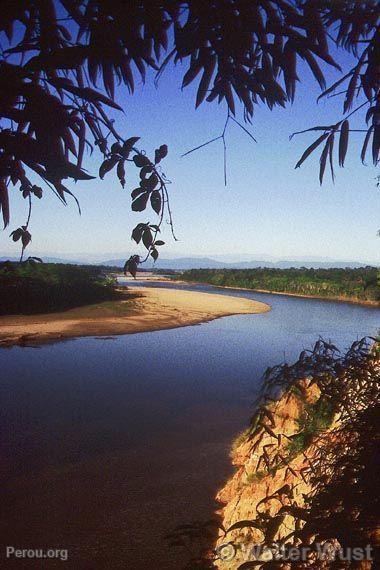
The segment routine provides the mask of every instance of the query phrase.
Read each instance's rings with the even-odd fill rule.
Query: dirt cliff
[[[336,352],[325,347],[322,361],[319,349],[314,353],[316,365],[313,376],[283,381],[291,376],[286,366],[275,372],[274,377],[284,383],[281,388],[277,387],[264,398],[256,410],[249,428],[234,443],[231,455],[236,472],[219,492],[216,498],[224,505],[219,512],[222,523],[215,550],[214,566],[222,570],[257,568],[279,568],[283,569],[304,568],[375,568],[372,558],[379,545],[379,500],[373,497],[379,456],[379,427],[380,415],[379,382],[379,352],[362,353],[356,349],[345,357],[331,358]],[[276,560],[276,552],[288,552],[293,547],[305,549],[307,560],[303,562]],[[320,364],[327,356],[331,359],[328,367]],[[358,548],[357,559],[352,560],[354,545]],[[299,361],[293,371],[296,377],[300,370]],[[344,554],[352,558],[340,560]],[[321,546],[324,550],[322,554],[318,550]],[[360,560],[360,551],[365,558]]]
[[[236,550],[233,560],[229,560],[231,549],[227,548],[225,557],[222,548],[217,566],[224,569],[237,568],[247,559],[248,550],[251,546],[261,544],[264,539],[267,544],[281,541],[296,531],[296,520],[292,515],[292,510],[305,508],[305,497],[313,490],[309,480],[310,464],[315,448],[302,431],[302,426],[305,421],[305,409],[309,410],[309,415],[320,412],[320,425],[310,437],[317,437],[317,430],[335,425],[333,414],[321,416],[321,394],[317,386],[305,380],[283,395],[280,400],[267,407],[256,427],[256,435],[243,434],[235,444],[232,453],[232,461],[236,468],[236,473],[218,493],[217,499],[225,505],[221,512],[224,528],[228,529],[236,524],[236,529],[229,532],[227,542],[232,541]],[[224,534],[218,541],[218,547],[226,543]],[[270,517],[272,524],[265,524]]]

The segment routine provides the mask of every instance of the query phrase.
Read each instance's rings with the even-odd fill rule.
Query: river
[[[82,338],[34,348],[14,347],[0,351],[1,398],[1,543],[22,548],[64,548],[69,550],[67,562],[50,560],[45,563],[18,559],[16,568],[74,568],[78,570],[155,568],[162,569],[180,568],[187,556],[179,549],[169,549],[162,536],[178,524],[210,518],[215,508],[214,495],[232,471],[228,454],[231,441],[247,424],[261,376],[267,366],[295,359],[301,350],[308,348],[321,336],[343,349],[359,337],[377,334],[380,323],[380,309],[350,304],[215,288],[207,285],[164,285],[173,287],[252,298],[270,304],[273,310],[263,314],[226,317],[198,325],[175,329],[105,338]]]

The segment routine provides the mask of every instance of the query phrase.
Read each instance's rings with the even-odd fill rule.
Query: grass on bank
[[[287,451],[289,455],[288,460],[292,459],[307,449],[315,438],[320,434],[326,431],[330,426],[334,417],[334,410],[331,402],[321,397],[315,404],[304,404],[304,410],[302,415],[297,421],[300,432],[292,437],[292,441],[287,445]]]

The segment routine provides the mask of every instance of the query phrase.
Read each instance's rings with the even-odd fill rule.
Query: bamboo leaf
[[[380,124],[378,124],[374,126],[374,128],[372,146],[372,152],[373,162],[375,166],[376,166],[379,160],[380,144]]]
[[[0,212],[2,212],[4,227],[4,229],[8,226],[10,218],[9,203],[8,189],[6,183],[4,179],[0,179]]]
[[[348,147],[349,133],[349,122],[350,121],[346,120],[341,124],[339,143],[339,164],[342,168],[343,167]]]
[[[361,153],[361,157],[362,163],[364,163],[368,145],[369,143],[370,138],[374,128],[375,127],[371,126],[370,127],[367,132],[365,137]]]
[[[228,533],[234,530],[245,528],[255,528],[261,530],[262,530],[262,526],[257,522],[254,520],[242,520],[235,523],[229,527],[226,531],[226,533]]]
[[[307,148],[296,165],[295,168],[299,168],[302,164],[315,149],[328,137],[328,133],[325,133],[322,135]]]
[[[343,112],[345,113],[349,111],[352,107],[352,105],[354,98],[357,85],[359,77],[359,72],[360,71],[356,70],[351,79],[349,83],[343,107]]]
[[[307,50],[301,53],[301,54],[307,62],[309,67],[318,83],[322,90],[326,88],[326,82],[323,74],[317,62],[311,52]]]
[[[320,184],[322,184],[328,155],[330,144],[330,135],[325,145],[320,158],[320,165],[319,178]]]
[[[191,63],[190,67],[183,77],[182,88],[183,88],[190,84],[196,77],[200,72],[202,69],[202,64],[199,60],[195,60],[195,61]]]
[[[215,69],[216,63],[216,56],[211,56],[211,57],[205,66],[203,74],[198,88],[196,100],[196,109],[203,102],[207,94],[208,89]]]
[[[319,101],[322,98],[330,94],[331,93],[349,77],[353,74],[353,71],[351,71],[342,77],[327,89],[321,94],[319,96],[317,100]]]
[[[328,139],[329,149],[329,159],[331,174],[333,182],[335,179],[334,167],[333,162],[333,157],[334,139],[335,131],[333,131],[329,137]]]

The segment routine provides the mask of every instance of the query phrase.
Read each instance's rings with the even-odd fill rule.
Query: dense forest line
[[[0,314],[25,314],[42,313],[67,309],[83,305],[114,299],[119,296],[115,288],[116,281],[109,273],[109,269],[98,266],[84,266],[66,264],[32,263],[17,263],[5,262],[0,264]]]
[[[183,272],[180,278],[186,281],[209,283],[216,286],[223,286],[311,296],[362,301],[380,301],[380,272],[377,268],[368,266],[363,268],[348,268],[342,269],[338,268],[324,269],[302,268],[279,269],[265,268],[245,269],[241,270],[231,269],[194,269]]]

